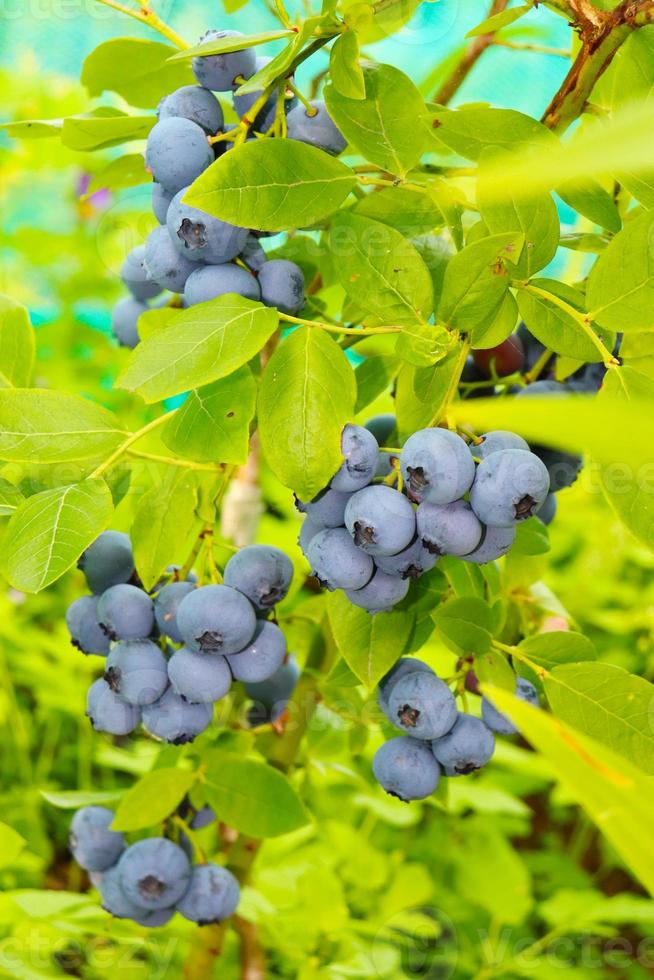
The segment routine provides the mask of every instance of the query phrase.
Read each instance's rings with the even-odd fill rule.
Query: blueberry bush
[[[653,0],[494,0],[425,79],[383,60],[387,45],[421,17],[417,0],[323,1],[320,10],[272,4],[276,29],[235,31],[227,11],[197,39],[187,39],[146,3],[99,1],[151,30],[106,40],[85,56],[79,89],[0,79],[10,118],[0,126],[7,182],[0,199],[66,196],[66,226],[8,232],[0,309],[0,722],[3,738],[0,844],[0,976],[258,978],[427,977],[647,977],[654,968],[654,850],[650,830],[654,802],[652,385],[654,377],[654,174],[650,115],[654,76]],[[570,63],[540,117],[462,98],[465,82],[492,50],[501,60],[551,54]],[[557,17],[568,25],[565,51],[541,43]],[[43,296],[57,299],[56,317],[31,316]]]

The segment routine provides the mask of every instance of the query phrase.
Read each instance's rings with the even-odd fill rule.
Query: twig
[[[495,32],[491,32],[474,38],[465,50],[450,76],[445,80],[434,97],[435,101],[442,105],[447,105],[456,93],[468,75],[475,64],[487,48],[494,43]],[[487,18],[502,12],[508,5],[508,0],[493,0]]]
[[[146,3],[139,0],[139,9],[133,9],[115,0],[98,0],[96,1],[146,24],[166,38],[177,47],[182,50],[188,49],[190,45],[155,13]]]

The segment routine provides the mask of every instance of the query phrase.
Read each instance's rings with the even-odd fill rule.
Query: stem
[[[274,4],[279,18],[285,28],[292,29],[293,25],[289,14],[286,9],[282,0],[274,0]]]
[[[441,418],[446,416],[450,404],[457,390],[461,374],[471,347],[469,339],[465,338],[461,345],[456,364],[451,376],[446,394],[437,413],[433,417],[429,423],[429,427],[436,425]]]
[[[258,938],[258,930],[255,924],[235,915],[233,922],[233,926],[239,937],[241,946],[241,980],[265,980],[266,972],[265,957]]]
[[[515,281],[511,284],[515,287],[541,297],[559,308],[576,321],[601,355],[603,362],[607,368],[616,366],[620,363],[607,348],[591,327],[592,318],[587,314],[581,313],[563,299],[528,282],[519,282]]]
[[[445,81],[434,96],[434,101],[442,105],[447,105],[459,89],[475,64],[487,48],[493,44],[495,33],[491,32],[474,38],[465,50],[450,76]],[[486,19],[503,11],[508,5],[508,0],[493,0]]]
[[[351,328],[323,323],[318,321],[309,320],[289,315],[290,314],[279,313],[279,319],[289,323],[322,329],[328,332],[359,337],[364,336],[382,334],[397,333],[402,332],[403,327],[397,326],[393,326],[362,328]]]
[[[200,863],[204,864],[207,863],[206,854],[198,842],[195,832],[185,820],[176,813],[172,818],[174,824],[186,835],[199,859]]]
[[[130,448],[135,443],[143,437],[173,417],[175,410],[159,417],[129,436],[110,456],[91,473],[88,479],[94,479],[100,477],[118,461]]]
[[[566,49],[546,46],[537,44],[517,42],[495,38],[494,45],[514,50],[545,54],[568,58],[570,57],[570,51]]]
[[[499,641],[493,640],[492,646],[496,649],[519,661],[529,667],[538,677],[543,678],[549,676],[549,671],[543,667],[531,660],[528,656],[521,652],[517,646],[510,646]]]
[[[197,463],[192,461],[144,452],[137,450],[129,449],[126,454],[134,458],[146,460],[163,464],[186,468],[194,470],[214,472],[222,472],[222,464],[209,464]]]
[[[190,45],[155,13],[146,3],[139,0],[140,5],[140,9],[136,10],[114,0],[98,0],[96,1],[127,15],[147,25],[165,37],[178,48],[182,50],[188,49]]]
[[[313,117],[319,112],[311,103],[291,80],[290,78],[286,78],[286,86],[298,99],[305,107],[308,116]]]
[[[537,379],[545,368],[553,356],[553,352],[546,348],[536,361],[530,371],[524,375],[524,380],[528,385]]]

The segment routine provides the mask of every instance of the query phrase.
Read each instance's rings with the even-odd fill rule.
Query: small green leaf
[[[6,823],[0,822],[0,869],[7,868],[14,864],[23,851],[27,842],[19,833]]]
[[[146,590],[152,589],[172,560],[183,564],[198,529],[198,519],[195,513],[198,499],[197,482],[193,473],[177,470],[171,467],[163,481],[146,492],[140,499],[134,515],[131,532],[136,568]]]
[[[278,325],[278,312],[232,293],[179,312],[171,318],[170,324],[142,341],[132,353],[127,366],[119,376],[117,385],[131,391],[137,391],[146,402],[154,402],[230,375],[261,350]]]
[[[596,656],[595,648],[589,639],[582,634],[572,631],[554,631],[529,636],[518,645],[518,651],[528,657],[531,661],[548,670],[563,664],[595,660]]]
[[[117,831],[130,832],[153,826],[161,822],[174,813],[195,782],[195,773],[177,768],[162,768],[150,772],[136,782],[123,796],[115,814],[111,829]]]
[[[24,499],[24,496],[18,488],[4,478],[0,478],[0,517],[10,516]]]
[[[472,597],[450,599],[434,611],[433,616],[437,628],[445,643],[459,653],[485,654],[490,648],[492,639],[493,619],[491,610],[487,603],[481,599]]]
[[[428,194],[398,186],[391,188],[383,188],[367,195],[359,201],[353,210],[355,214],[389,225],[408,238],[422,235],[443,225],[443,218],[441,212]]]
[[[293,37],[294,32],[289,30],[275,30],[249,35],[225,36],[196,45],[177,52],[168,59],[172,62],[188,60],[196,56],[204,56],[225,53],[253,47],[273,41]]]
[[[533,2],[528,2],[502,11],[487,18],[471,30],[466,33],[466,38],[470,38],[496,32],[502,28],[509,25],[521,18],[533,8]]]
[[[184,198],[185,202],[227,222],[266,231],[281,231],[311,225],[335,211],[356,183],[356,177],[352,170],[320,149],[294,140],[256,140],[236,146],[210,166],[191,186]]]
[[[595,180],[589,178],[583,181],[569,181],[557,187],[557,192],[564,202],[580,214],[594,222],[603,228],[614,233],[619,232],[622,226],[620,214],[612,196]]]
[[[371,691],[402,654],[410,636],[413,624],[412,615],[399,611],[383,612],[372,616],[364,610],[351,604],[343,592],[336,591],[329,594],[327,606],[330,626],[339,652],[358,679]]]
[[[354,410],[355,414],[361,411],[381,394],[389,388],[397,372],[397,366],[393,358],[382,356],[367,357],[355,370],[357,389],[357,398]]]
[[[524,235],[520,233],[506,233],[487,237],[465,247],[451,258],[446,267],[438,312],[439,320],[452,329],[467,331],[478,328],[481,322],[492,321],[499,310],[510,284],[508,269],[518,260],[524,244]]]
[[[8,524],[3,541],[3,571],[10,584],[21,591],[36,593],[55,581],[73,566],[82,553],[108,525],[113,511],[113,503],[107,484],[100,478],[69,486],[44,491],[29,498],[16,509]]]
[[[280,771],[265,763],[239,756],[226,754],[216,751],[207,758],[206,793],[208,802],[214,809],[220,821],[247,835],[258,838],[273,837],[288,833],[305,825],[308,821],[302,802],[286,778]]]
[[[359,46],[356,34],[351,30],[345,32],[337,38],[332,47],[330,55],[330,77],[333,85],[338,94],[350,99],[363,100],[366,96],[366,91],[363,71],[359,63]]]
[[[156,105],[164,96],[180,87],[195,83],[188,64],[172,64],[167,61],[177,50],[172,46],[156,41],[126,37],[111,39],[97,46],[85,60],[82,68],[81,81],[86,87],[91,97],[101,96],[104,90],[116,92],[132,105],[149,109]]]
[[[480,682],[491,684],[511,692],[515,691],[516,679],[515,673],[503,653],[491,648],[482,653],[475,656],[474,663],[474,670]]]
[[[511,549],[513,553],[525,555],[538,555],[547,553],[550,549],[548,529],[538,519],[532,518],[520,523],[516,529],[516,537]]]
[[[515,151],[520,145],[557,146],[558,140],[547,128],[533,118],[514,110],[472,106],[456,110],[445,110],[437,112],[434,117],[435,131],[438,140],[444,143],[451,149],[470,160],[477,161],[488,147],[498,150]],[[512,185],[504,181],[503,192]]]
[[[87,193],[87,197],[101,189],[107,189],[115,191],[144,184],[151,182],[151,176],[145,169],[145,163],[143,155],[139,153],[121,155],[113,160],[93,176]]]
[[[85,806],[96,805],[106,805],[114,803],[122,798],[124,792],[120,789],[106,791],[84,790],[63,792],[41,791],[41,796],[53,806],[62,809],[78,809]]]
[[[630,220],[599,257],[589,275],[586,298],[590,317],[608,329],[619,331],[634,331],[651,329],[654,325],[654,254],[651,247],[652,231],[654,227],[654,211],[647,211]]]
[[[35,351],[34,337],[27,309],[6,296],[0,295],[0,387],[24,387],[29,384],[34,363]]]
[[[280,344],[267,365],[261,382],[258,413],[261,442],[268,464],[284,485],[294,490],[301,499],[309,500],[325,487],[342,462],[340,440],[343,427],[352,417],[356,393],[354,373],[343,351],[333,339],[320,329],[303,327],[295,331]]]
[[[192,391],[186,401],[171,418],[162,433],[163,440],[170,450],[186,458],[199,462],[219,462],[239,465],[245,463],[248,453],[251,422],[255,413],[257,386],[249,367],[244,365],[232,374],[209,385]]]
[[[128,115],[116,109],[102,107],[85,114],[64,119],[61,137],[64,146],[77,151],[90,151],[107,148],[135,140],[145,139],[156,122],[156,117],[152,115]]]
[[[517,291],[517,301],[521,316],[533,331],[538,340],[556,353],[583,361],[597,362],[601,360],[602,356],[598,349],[589,338],[578,320],[547,297],[530,291],[528,287]],[[572,287],[555,280],[538,278],[531,281],[530,285],[562,299],[574,309],[583,312],[583,295]],[[595,328],[594,332],[604,341],[608,341],[609,348],[613,346],[613,336],[604,331]]]
[[[403,366],[399,371],[396,392],[396,409],[400,434],[404,439],[420,428],[430,425],[436,425],[441,420],[456,389],[464,362],[460,345],[455,347],[441,360],[436,364],[428,367]]]
[[[411,80],[393,65],[366,65],[363,71],[365,90],[365,99],[346,97],[338,91],[334,83],[325,86],[324,95],[328,111],[345,138],[365,159],[398,176],[404,176],[418,161],[430,138],[427,111],[421,95]]]

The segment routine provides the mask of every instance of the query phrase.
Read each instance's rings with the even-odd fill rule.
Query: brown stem
[[[442,105],[447,105],[458,90],[477,61],[488,47],[492,45],[495,34],[491,32],[474,38],[463,53],[461,58],[451,74],[442,85],[434,97],[434,101]],[[508,0],[493,0],[488,14],[489,18],[501,12],[508,6]]]
[[[241,963],[241,980],[265,980],[266,972],[265,958],[259,942],[257,925],[235,916],[234,927],[240,939],[241,949],[240,957]]]

